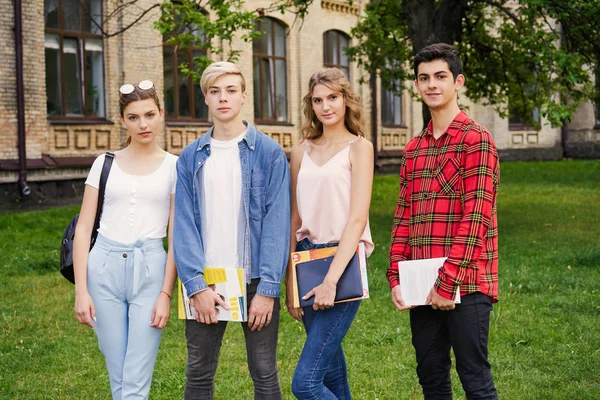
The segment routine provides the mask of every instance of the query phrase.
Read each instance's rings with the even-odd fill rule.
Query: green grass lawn
[[[561,162],[503,163],[498,202],[500,251],[500,302],[495,305],[491,322],[490,358],[500,399],[598,399],[600,393],[600,161],[565,161]],[[74,289],[58,272],[58,247],[64,228],[79,207],[65,207],[46,211],[0,214],[0,399],[109,399],[110,393],[107,373],[93,331],[76,323],[73,311]],[[370,222],[377,249],[371,258],[370,282],[371,298],[365,301],[344,343],[348,362],[351,388],[355,399],[422,399],[415,372],[414,352],[410,340],[408,314],[397,312],[391,303],[385,275],[390,229],[397,196],[397,176],[378,176],[375,180]],[[186,349],[183,322],[173,319],[165,329],[154,375],[151,399],[182,399],[185,380]],[[238,324],[231,324],[226,334],[216,381],[216,399],[252,399],[252,384],[247,373],[242,331]],[[303,327],[283,312],[280,327],[278,355],[282,388],[286,399],[291,398],[291,379],[304,339]],[[453,372],[453,383],[457,399],[464,398],[457,375]]]

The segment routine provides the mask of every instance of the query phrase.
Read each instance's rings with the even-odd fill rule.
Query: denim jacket
[[[243,211],[245,215],[245,225],[239,228],[238,243],[243,244],[243,264],[248,282],[254,278],[261,278],[256,293],[270,297],[280,297],[280,283],[284,275],[288,260],[290,233],[290,179],[288,163],[284,152],[279,144],[244,120],[248,128],[245,137],[238,143],[242,173],[242,189]],[[177,163],[177,180],[175,200],[174,231],[174,254],[178,274],[189,296],[208,288],[204,275],[205,260],[202,233],[202,224],[204,219],[203,192],[203,166],[211,152],[210,142],[214,126],[208,132],[186,147],[181,154]]]

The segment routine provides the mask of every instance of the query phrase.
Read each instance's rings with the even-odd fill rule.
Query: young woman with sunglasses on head
[[[127,146],[116,153],[106,186],[98,236],[93,249],[88,253],[98,200],[98,186],[105,155],[98,156],[87,177],[80,216],[74,240],[75,310],[77,321],[93,328],[97,335],[100,348],[105,357],[113,399],[147,399],[162,331],[169,319],[171,297],[176,273],[172,249],[173,210],[177,157],[161,149],[157,142],[163,114],[153,82],[142,81],[136,85],[127,84],[120,88],[120,120],[128,133]],[[164,250],[163,239],[167,234],[168,225],[169,253]]]
[[[337,251],[323,282],[308,293],[304,299],[314,296],[314,306],[297,309],[293,307],[291,269],[288,265],[287,295],[287,307],[291,315],[304,323],[307,338],[295,371],[292,384],[293,394],[300,399],[351,399],[348,382],[346,364],[341,344],[357,313],[361,301],[334,303],[337,283],[360,242],[364,243],[367,256],[372,252],[373,247],[368,220],[373,176],[373,145],[362,136],[360,101],[342,71],[336,68],[328,68],[313,74],[309,82],[309,90],[303,101],[304,124],[302,130],[303,140],[291,150],[291,186],[292,190],[291,227],[291,245],[298,251],[337,246]]]

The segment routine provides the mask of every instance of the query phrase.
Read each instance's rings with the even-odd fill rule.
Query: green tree
[[[195,57],[194,62],[198,67],[194,69],[184,63],[180,65],[180,71],[192,75],[195,81],[199,81],[202,72],[214,59],[215,55],[223,55],[226,60],[234,62],[238,60],[241,53],[232,46],[232,40],[236,37],[246,42],[260,37],[264,32],[255,29],[257,21],[266,14],[290,12],[296,14],[297,18],[301,20],[307,15],[308,9],[313,0],[274,0],[268,8],[262,8],[250,9],[250,3],[242,0],[208,0],[204,1],[184,0],[165,1],[160,4],[161,14],[159,20],[154,23],[154,27],[167,37],[167,43],[183,48],[192,46],[207,50],[206,55]],[[216,18],[210,15],[215,14]]]
[[[360,40],[359,45],[346,49],[351,58],[372,74],[380,75],[383,86],[400,93],[405,82],[413,80],[412,56],[428,44],[442,42],[456,45],[461,52],[466,78],[466,96],[479,104],[493,106],[503,116],[509,115],[509,107],[531,125],[539,128],[539,123],[531,117],[536,109],[555,127],[568,121],[580,102],[592,98],[600,101],[600,94],[594,92],[591,76],[599,69],[600,51],[600,0],[371,0],[362,18],[352,31],[352,35]],[[223,58],[236,62],[241,52],[230,46],[235,36],[249,42],[263,33],[255,29],[257,20],[266,14],[292,12],[302,22],[314,0],[273,0],[267,8],[252,9],[250,0],[179,0],[157,3],[139,12],[140,16],[120,31],[105,34],[112,37],[136,23],[151,9],[160,7],[160,17],[154,26],[167,37],[169,43],[181,47],[194,46],[206,49],[209,55],[195,58],[196,71],[183,63],[179,68],[197,78],[214,56],[229,48]],[[110,16],[131,10],[137,0],[131,0],[120,5]],[[424,107],[424,120],[429,120],[428,109]]]
[[[569,120],[579,103],[594,96],[590,73],[597,68],[600,57],[600,0],[524,0],[518,1],[486,0],[374,0],[367,5],[364,17],[352,31],[353,36],[362,39],[358,46],[349,49],[349,55],[369,72],[379,74],[383,85],[391,90],[400,91],[396,84],[414,79],[411,60],[413,55],[428,44],[442,42],[456,45],[461,52],[466,78],[466,96],[479,104],[494,106],[502,116],[508,115],[509,108],[516,111],[531,125],[539,128],[539,123],[532,118],[534,110],[539,110],[553,126],[558,126]],[[424,106],[424,120],[429,120],[428,111]]]
[[[165,36],[168,44],[174,45],[178,48],[195,47],[206,51],[205,55],[195,57],[193,67],[183,63],[179,66],[181,71],[192,76],[197,82],[204,68],[214,61],[215,56],[222,55],[224,59],[234,62],[239,59],[240,51],[231,46],[234,36],[248,42],[259,37],[264,33],[255,29],[257,21],[266,14],[290,12],[296,15],[296,19],[301,22],[308,12],[308,8],[315,0],[273,0],[267,8],[251,8],[251,1],[237,0],[168,0],[140,7],[137,0],[126,0],[119,3],[103,21],[92,19],[92,22],[105,37],[113,37],[123,33],[149,16],[153,10],[160,9],[159,18],[152,25]],[[119,24],[120,28],[112,32],[108,30],[109,22],[114,19],[121,20],[126,13],[129,17],[129,23]],[[84,0],[80,0],[83,6],[87,7]]]

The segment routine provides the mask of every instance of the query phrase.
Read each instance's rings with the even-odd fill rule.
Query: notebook
[[[296,272],[300,302],[300,307],[305,307],[312,306],[314,302],[314,296],[306,300],[302,299],[309,291],[322,283],[335,256],[329,256],[329,257],[313,260],[296,264]],[[335,302],[353,299],[359,299],[363,297],[363,290],[361,272],[358,252],[356,252],[350,261],[337,284],[337,289],[335,298]]]
[[[417,306],[426,305],[425,301],[430,293],[431,289],[434,285],[439,274],[439,270],[443,265],[447,258],[432,258],[415,260],[403,261],[398,262],[400,286],[403,299],[406,306]],[[461,303],[460,290],[458,290],[455,299],[455,303]]]

